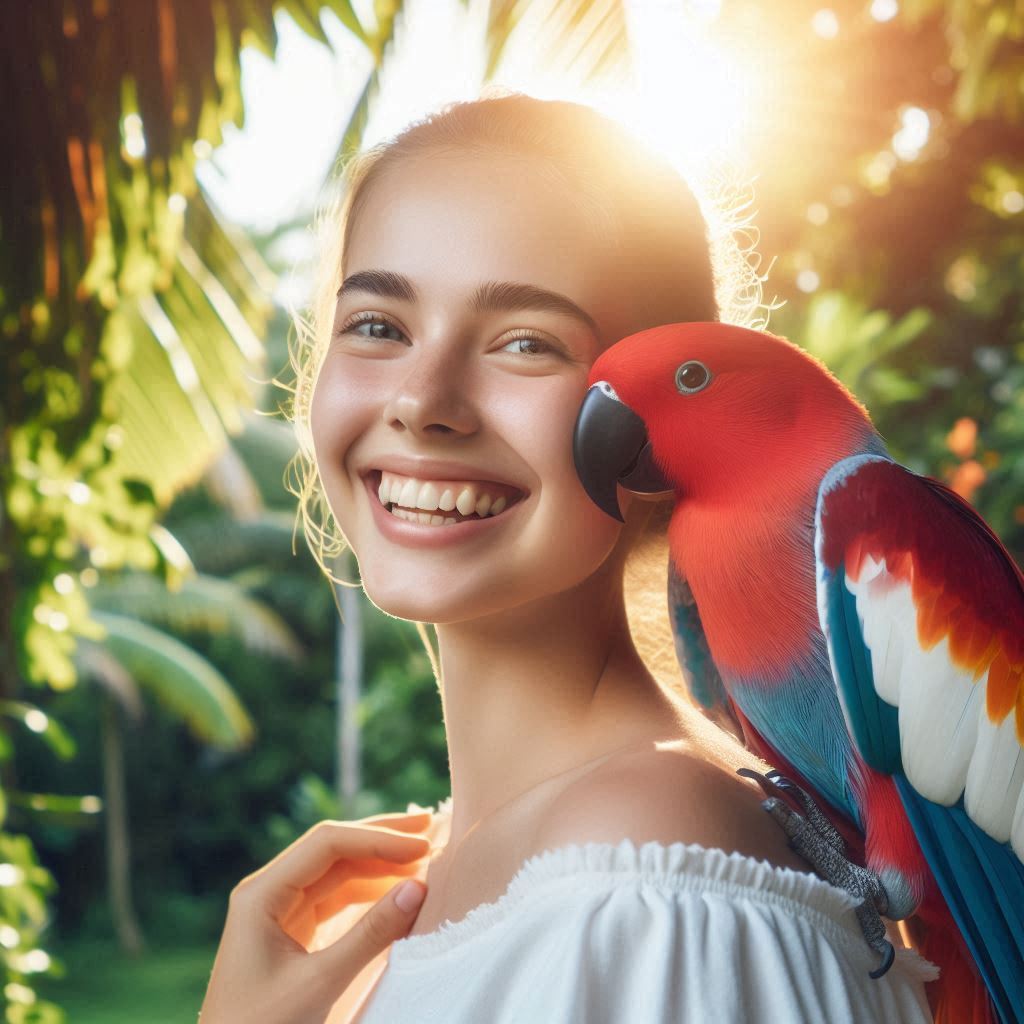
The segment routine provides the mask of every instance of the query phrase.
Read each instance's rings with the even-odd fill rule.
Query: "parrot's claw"
[[[873,979],[877,979],[883,976],[891,967],[895,960],[895,949],[891,942],[885,940],[883,944],[883,948],[882,952],[883,960],[880,966],[869,972],[869,976]],[[877,945],[871,948],[878,949]]]
[[[806,860],[822,878],[860,900],[856,915],[868,945],[882,957],[880,965],[869,973],[871,978],[879,978],[889,970],[895,959],[895,950],[887,938],[881,915],[887,912],[889,903],[887,891],[877,873],[849,861],[845,856],[845,844],[838,832],[809,795],[797,784],[776,771],[763,775],[746,768],[739,768],[736,773],[758,782],[767,797],[761,805],[784,830],[789,839],[789,846]],[[796,799],[806,812],[806,817],[795,810],[785,800],[786,795]]]
[[[841,854],[845,854],[846,845],[839,832],[822,812],[817,805],[803,789],[777,771],[773,770],[767,775],[777,787],[787,793],[793,793],[803,806],[811,825],[825,839]]]

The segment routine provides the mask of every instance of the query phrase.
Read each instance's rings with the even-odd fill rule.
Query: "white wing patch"
[[[1014,717],[1011,713],[996,727],[983,712],[979,719],[978,744],[969,769],[965,797],[965,808],[971,819],[995,839],[1004,842],[1009,841],[1019,858],[1024,859],[1024,754],[1016,734]]]
[[[1010,842],[1017,856],[1024,860],[1024,752],[1016,735],[1013,714],[1007,715],[998,726],[991,722],[985,710],[988,671],[974,681],[972,672],[957,667],[950,658],[947,636],[926,652],[917,640],[917,611],[913,604],[910,585],[888,574],[885,562],[867,556],[858,582],[845,575],[845,586],[855,598],[863,638],[870,655],[876,693],[882,700],[897,707],[902,760],[908,780],[921,795],[944,806],[954,805],[963,793],[965,809],[970,819],[998,842]]]

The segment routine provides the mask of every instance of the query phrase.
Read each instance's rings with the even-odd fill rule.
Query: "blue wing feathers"
[[[999,549],[998,566],[1011,569],[1022,582],[1024,578],[990,530],[968,504],[927,478],[921,478],[895,463],[863,454],[838,461],[824,476],[819,490],[815,542],[819,609],[835,676],[857,750],[869,765],[892,776],[921,850],[983,980],[1003,1024],[1019,1024],[1024,1018],[1024,865],[1012,847],[991,837],[966,814],[963,797],[952,807],[922,797],[903,773],[898,709],[884,701],[877,691],[871,652],[864,640],[865,621],[857,611],[857,598],[846,585],[846,566],[837,549],[837,537],[857,538],[859,528],[868,529],[883,513],[876,504],[883,493],[892,502],[905,492],[920,504],[920,515],[946,513],[945,505],[957,511],[973,538],[981,536]],[[913,619],[906,621],[888,621],[897,641],[912,647],[917,640]],[[862,481],[854,503],[840,491],[865,469],[878,481],[878,491]],[[893,666],[901,675],[916,669],[909,661]],[[887,637],[876,616],[872,637]],[[831,550],[834,565],[824,565],[824,552]],[[888,693],[895,679],[877,681]],[[881,473],[877,462],[889,462],[890,469]],[[936,771],[944,752],[936,749]],[[961,717],[978,709],[964,706]],[[922,479],[929,490],[920,489]]]
[[[918,840],[943,895],[977,965],[1003,1024],[1019,1024],[1024,1003],[1024,976],[1020,968],[1024,953],[1024,867],[1008,844],[997,843],[970,820],[961,804],[948,808],[921,797],[901,772],[893,776]]]
[[[697,606],[690,587],[670,562],[668,573],[668,594],[670,617],[678,661],[687,674],[687,683],[692,696],[704,708],[729,707],[729,700],[720,676],[712,658]]]
[[[873,673],[869,653],[862,639],[855,598],[845,586],[845,568],[841,562],[835,573],[827,572],[827,610],[831,646],[839,685],[857,746],[866,763],[877,770],[889,774],[902,768],[898,724],[898,709],[879,699],[874,690]]]

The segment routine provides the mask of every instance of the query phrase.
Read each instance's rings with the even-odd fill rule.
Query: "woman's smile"
[[[456,508],[450,511],[436,509],[432,512],[417,508],[410,508],[389,500],[384,502],[381,496],[384,482],[395,484],[391,474],[383,474],[379,471],[372,471],[363,477],[364,486],[377,528],[385,538],[399,544],[420,547],[439,547],[470,540],[498,528],[498,524],[518,518],[517,512],[529,495],[522,495],[510,504],[503,494],[481,515],[475,510],[466,515]],[[407,480],[400,498],[410,493]],[[485,503],[487,492],[483,489],[481,503]],[[464,489],[459,497],[467,493]]]

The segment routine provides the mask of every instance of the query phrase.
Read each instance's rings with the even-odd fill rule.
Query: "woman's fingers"
[[[374,882],[384,876],[406,875],[411,876],[422,870],[422,865],[418,862],[420,858],[407,862],[382,861],[374,859],[354,859],[350,860],[346,858],[335,863],[316,881],[304,887],[306,899],[314,905],[327,896],[344,895],[347,902],[361,902],[360,894],[352,890],[355,884],[364,881]],[[373,898],[380,895],[379,891]]]
[[[314,975],[345,979],[346,986],[370,960],[394,941],[406,935],[414,920],[426,895],[426,887],[417,880],[407,879],[394,887],[359,919],[352,928],[327,948],[309,955],[309,964]]]
[[[433,816],[433,811],[427,810],[420,812],[411,813],[401,812],[394,812],[384,813],[357,820],[355,824],[361,824],[388,827],[392,829],[409,832],[422,831],[430,826]]]
[[[201,1024],[286,1024],[298,1021],[323,1021],[335,1003],[361,971],[392,942],[407,934],[417,915],[426,891],[424,884],[409,879],[389,891],[329,947],[311,954],[265,918],[252,918],[238,913],[238,904],[229,907],[228,917],[200,1014]],[[409,898],[397,897],[404,885],[412,885]]]
[[[261,869],[242,880],[231,894],[235,902],[246,902],[250,894],[258,904],[276,918],[286,915],[302,895],[301,890],[314,883],[339,860],[351,858],[372,858],[399,863],[408,863],[426,855],[430,848],[429,840],[424,836],[381,827],[370,827],[344,822],[323,821],[314,826]]]
[[[424,882],[400,877],[421,870],[417,862],[430,852],[430,839],[423,832],[432,816],[429,811],[414,815],[382,815],[359,822],[320,822],[257,872],[242,880],[231,893],[227,918],[201,1014],[202,1024],[234,1024],[238,1021],[284,1024],[293,1021],[323,1021],[350,983],[395,940],[407,934],[421,907],[426,888]],[[361,917],[352,895],[378,900]],[[338,903],[342,889],[351,909],[348,914]],[[323,917],[338,906],[338,913]]]
[[[369,904],[379,899],[404,877],[417,877],[423,879],[426,869],[422,860],[404,864],[388,863],[374,860],[350,862],[343,860],[335,864],[317,881],[303,890],[302,897],[290,913],[277,918],[281,927],[308,948],[310,940],[321,924],[354,904]]]

